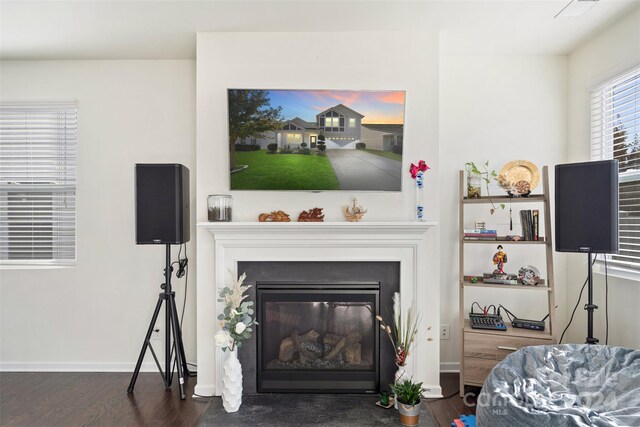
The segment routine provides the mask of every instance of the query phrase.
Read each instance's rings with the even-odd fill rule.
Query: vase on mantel
[[[405,369],[406,365],[396,365],[398,369],[397,370],[395,374],[394,380],[394,384],[396,384],[401,381],[404,377],[406,373]],[[394,401],[395,399],[394,408],[398,410],[398,405],[397,396],[394,392]]]
[[[424,172],[422,171],[417,172],[415,180],[416,184],[416,221],[424,221],[424,197],[423,193],[424,189]]]
[[[237,356],[237,348],[226,352],[228,355],[223,367],[223,373],[222,384],[223,382],[222,396],[223,406],[226,412],[237,412],[242,402],[242,368]]]

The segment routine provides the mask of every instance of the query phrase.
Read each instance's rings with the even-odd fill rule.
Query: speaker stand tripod
[[[173,376],[173,369],[172,356],[175,352],[175,362],[178,374],[180,399],[185,400],[184,379],[189,373],[187,366],[177,310],[175,300],[175,292],[172,291],[171,284],[171,278],[173,269],[171,265],[171,248],[170,244],[166,244],[166,254],[165,283],[160,286],[164,291],[160,293],[152,318],[145,337],[139,357],[128,388],[128,393],[133,393],[134,388],[147,348],[149,348],[162,377],[167,388],[171,387]],[[163,301],[165,304],[165,366],[164,373],[157,358],[150,341]]]
[[[588,254],[588,301],[584,308],[587,312],[587,331],[586,344],[598,344],[599,340],[593,336],[593,317],[595,309],[598,309],[598,306],[593,303],[593,263],[592,254],[590,251]]]

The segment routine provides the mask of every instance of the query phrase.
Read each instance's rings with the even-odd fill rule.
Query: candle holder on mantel
[[[208,214],[208,220],[211,222],[228,222],[232,221],[232,208],[233,200],[231,195],[209,195],[207,200]]]

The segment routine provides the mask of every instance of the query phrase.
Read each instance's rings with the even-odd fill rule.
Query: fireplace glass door
[[[315,392],[376,393],[379,389],[379,332],[375,317],[378,312],[379,283],[303,284],[257,283],[258,319],[258,392]]]

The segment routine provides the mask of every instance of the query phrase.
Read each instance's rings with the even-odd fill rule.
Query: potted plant
[[[481,182],[484,181],[487,193],[487,195],[492,206],[489,213],[493,214],[496,209],[490,194],[489,185],[492,180],[498,181],[498,176],[495,170],[488,170],[489,161],[487,161],[482,165],[482,169],[478,168],[474,162],[469,162],[465,163],[465,168],[467,172],[467,198],[477,198],[481,197]],[[504,209],[505,205],[501,203],[499,208]]]
[[[390,384],[391,389],[396,396],[398,407],[400,422],[403,426],[418,426],[419,420],[421,399],[422,395],[426,390],[423,386],[423,382],[416,383],[409,379],[394,384]]]
[[[410,307],[406,312],[406,317],[403,319],[403,312],[400,302],[400,296],[397,291],[393,297],[393,325],[387,325],[381,315],[376,316],[381,328],[387,335],[393,347],[395,355],[395,362],[397,369],[394,379],[395,383],[399,383],[405,374],[405,370],[408,357],[418,331],[418,327],[421,320],[421,316],[414,307]]]

